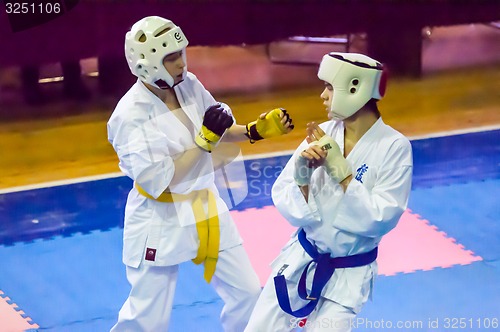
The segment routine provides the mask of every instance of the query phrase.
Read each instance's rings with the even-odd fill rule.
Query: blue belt
[[[376,260],[377,256],[377,247],[366,253],[349,256],[332,258],[329,253],[320,254],[314,245],[307,240],[305,231],[301,229],[298,234],[299,242],[307,253],[312,259],[306,266],[303,271],[298,284],[298,293],[301,299],[310,301],[305,306],[294,311],[291,308],[286,281],[285,277],[281,274],[274,277],[275,288],[279,305],[283,311],[297,318],[306,317],[314,310],[318,302],[323,289],[333,274],[336,268],[346,268],[357,267],[367,265]],[[314,273],[312,286],[310,294],[307,294],[306,284],[307,272],[309,267],[314,261],[317,265]]]

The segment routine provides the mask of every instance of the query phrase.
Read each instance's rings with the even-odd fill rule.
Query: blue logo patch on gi
[[[357,169],[357,173],[355,177],[355,179],[361,183],[363,183],[362,178],[364,174],[365,174],[368,169],[368,166],[365,164],[362,165],[362,166]]]
[[[156,249],[150,248],[146,248],[146,253],[145,260],[151,261],[155,261],[156,251]]]

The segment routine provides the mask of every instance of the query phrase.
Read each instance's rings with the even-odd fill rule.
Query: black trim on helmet
[[[330,56],[339,60],[344,61],[348,63],[352,64],[359,67],[371,69],[383,70],[383,65],[380,63],[378,61],[376,66],[369,65],[369,64],[357,61],[353,61],[349,60],[338,54],[329,53],[329,57]]]

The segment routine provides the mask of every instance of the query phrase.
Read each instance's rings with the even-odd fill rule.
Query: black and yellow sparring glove
[[[202,149],[208,152],[212,152],[227,129],[233,125],[234,121],[233,117],[218,103],[207,108],[204,117],[202,126],[198,134],[195,138],[195,143]]]
[[[292,124],[292,120],[286,110],[282,108],[277,108],[265,114],[263,118],[259,117],[256,121],[251,122],[246,126],[247,130],[246,136],[249,138],[251,143],[262,139],[274,137],[282,135],[287,133],[295,127]]]

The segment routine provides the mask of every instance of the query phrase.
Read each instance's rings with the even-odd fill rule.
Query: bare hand
[[[309,167],[314,167],[312,168],[318,167],[323,164],[327,155],[327,151],[322,149],[319,145],[310,145],[310,146],[305,149],[305,150],[301,152],[301,156],[309,161]]]
[[[292,119],[286,110],[282,109],[282,111],[280,114],[282,126],[286,129],[288,135],[294,128],[294,126],[292,122]]]
[[[307,143],[310,143],[314,141],[319,141],[325,134],[325,133],[319,126],[316,122],[311,122],[307,124],[306,132],[307,136],[306,139]]]

